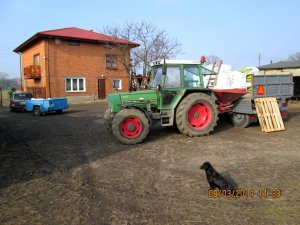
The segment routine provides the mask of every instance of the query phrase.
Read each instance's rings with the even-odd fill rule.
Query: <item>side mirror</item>
[[[167,68],[166,63],[164,58],[164,63],[162,69],[162,75],[166,75],[167,73]]]

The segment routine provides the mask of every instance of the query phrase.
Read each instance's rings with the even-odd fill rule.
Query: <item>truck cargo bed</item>
[[[277,99],[285,99],[289,98],[294,95],[293,94],[294,89],[293,76],[291,75],[255,75],[257,76],[252,76],[252,84],[250,88],[248,89],[248,93],[252,95],[252,98],[271,97],[273,97]]]
[[[36,99],[26,100],[26,108],[25,106],[26,111],[34,111],[35,114],[38,115],[41,113],[44,113],[52,111],[61,112],[63,110],[68,108],[68,102],[66,98],[59,98],[53,99],[55,98],[51,98],[47,99]]]

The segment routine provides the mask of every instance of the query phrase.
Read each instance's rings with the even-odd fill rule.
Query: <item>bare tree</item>
[[[112,36],[106,36],[107,40],[108,43],[103,46],[106,48],[108,48],[116,50],[115,54],[116,53],[118,54],[118,58],[129,76],[131,71],[130,53],[129,49],[133,48],[131,47],[137,47],[131,42],[132,38],[129,32],[127,32],[131,29],[125,30],[119,30],[117,25],[112,25],[110,26],[106,26],[104,30],[104,32]]]
[[[175,56],[181,52],[182,45],[174,38],[169,37],[166,32],[158,29],[156,25],[144,21],[135,23],[131,22],[127,22],[122,25],[109,25],[103,28],[103,32],[109,35],[116,37],[120,37],[127,40],[133,41],[140,44],[139,48],[131,48],[131,64],[133,72],[137,73],[135,72],[142,70],[143,74],[147,73],[150,62],[156,59],[163,58],[170,58]]]
[[[212,64],[215,62],[218,64],[223,60],[219,57],[214,55],[209,55],[211,56],[207,56],[206,59],[206,63],[207,65]]]
[[[288,61],[300,62],[300,52],[296,52],[298,53],[293,54],[288,57]]]

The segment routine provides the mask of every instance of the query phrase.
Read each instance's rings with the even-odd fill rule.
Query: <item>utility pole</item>
[[[2,91],[2,87],[0,87],[0,106],[3,106]]]
[[[258,56],[259,66],[260,66],[261,57],[261,53],[260,52]]]

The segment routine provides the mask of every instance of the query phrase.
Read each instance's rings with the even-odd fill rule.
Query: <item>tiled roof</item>
[[[280,61],[280,62],[269,64],[258,67],[261,70],[275,69],[279,69],[296,68],[300,68],[300,61]]]
[[[73,27],[69,27],[71,28],[65,28],[61,29],[51,30],[39,32],[37,33],[18,47],[13,51],[18,52],[20,52],[25,47],[33,41],[40,37],[50,37],[65,38],[81,40],[89,42],[114,43],[127,44],[131,47],[135,47],[139,46],[139,44],[134,42],[128,41],[127,40],[95,32],[91,30],[86,30],[79,28]]]

